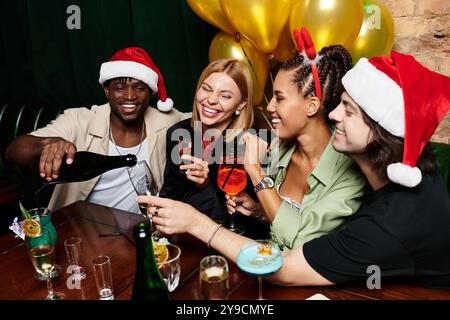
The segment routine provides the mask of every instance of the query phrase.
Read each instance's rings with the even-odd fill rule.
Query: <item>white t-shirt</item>
[[[137,195],[131,183],[129,175],[127,171],[127,167],[123,167],[108,171],[102,174],[86,201],[135,213],[139,213],[139,207],[136,201]],[[111,141],[109,141],[108,154],[112,156],[118,155],[135,154],[138,161],[144,160],[148,161],[148,148],[147,137],[141,143],[141,149],[139,150],[139,145],[129,148],[124,148],[116,145]],[[142,176],[145,174],[142,171]]]

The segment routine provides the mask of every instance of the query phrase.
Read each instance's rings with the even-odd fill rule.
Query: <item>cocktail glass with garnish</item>
[[[35,223],[39,224],[40,226],[48,229],[52,236],[53,245],[56,246],[58,241],[57,231],[52,223],[52,219],[51,210],[47,208],[41,207],[28,210],[24,208],[20,202],[20,209],[25,220],[21,223],[23,227],[31,226]],[[62,271],[62,266],[55,264],[50,274],[51,278],[54,279],[60,275]],[[44,273],[36,272],[34,276],[36,280],[43,281],[47,281],[47,275]],[[27,224],[27,219],[30,223]],[[32,223],[31,221],[36,221]],[[25,232],[28,230],[24,230]]]
[[[236,195],[245,189],[247,185],[247,175],[243,163],[243,154],[240,154],[234,151],[223,154],[222,161],[220,165],[218,170],[217,181],[219,188],[230,196]],[[234,217],[234,213],[230,218],[229,230],[242,235],[245,231],[243,227],[235,224]]]
[[[258,277],[259,300],[263,300],[262,289],[262,276],[268,276],[278,271],[282,267],[283,259],[281,252],[276,244],[267,240],[253,240],[243,245],[237,257],[236,263],[241,270],[249,275]]]
[[[25,223],[30,225],[30,230],[25,230],[25,242],[32,262],[34,267],[37,272],[44,275],[47,282],[48,295],[43,299],[48,300],[59,300],[64,299],[64,294],[54,292],[51,281],[51,272],[53,271],[55,264],[55,246],[52,233],[48,227],[41,225],[35,220],[29,220]]]

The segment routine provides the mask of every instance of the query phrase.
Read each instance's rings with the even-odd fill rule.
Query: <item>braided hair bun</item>
[[[324,107],[324,114],[328,122],[328,113],[336,107],[340,102],[341,95],[344,90],[341,80],[344,75],[353,67],[351,54],[342,46],[338,45],[324,47],[319,53],[320,59],[317,66],[323,96],[321,101]],[[311,95],[316,95],[314,83],[310,65],[305,60],[303,55],[297,53],[290,59],[281,65],[280,70],[287,70],[285,71],[295,70],[293,81],[305,98]]]

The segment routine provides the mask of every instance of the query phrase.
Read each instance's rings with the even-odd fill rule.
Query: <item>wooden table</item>
[[[58,233],[57,262],[65,271],[68,265],[63,241],[72,236],[82,237],[83,243],[83,254],[87,271],[87,278],[81,282],[81,289],[69,289],[66,284],[69,274],[64,273],[53,281],[55,291],[64,292],[67,299],[98,300],[92,268],[92,259],[98,255],[108,255],[111,259],[115,299],[122,300],[130,299],[135,269],[135,249],[131,232],[134,225],[142,220],[142,216],[80,201],[53,213],[52,219]],[[264,283],[263,290],[264,298],[276,300],[303,300],[319,292],[332,300],[420,299],[450,299],[450,290],[429,289],[405,284],[393,283],[389,284],[382,282],[382,290],[370,290],[361,285],[353,285],[330,287],[302,287],[286,288]],[[46,295],[45,283],[33,279],[34,270],[22,240],[15,238],[12,233],[0,238],[0,299],[30,299],[39,300]],[[197,300],[201,298],[198,285],[199,263],[204,256],[216,253],[198,240],[186,235],[180,235],[169,239],[181,247],[181,277],[179,286],[172,294],[173,299]],[[229,262],[230,274],[230,300],[257,299],[258,290],[256,278],[250,277],[240,272],[234,263]],[[118,227],[126,236],[99,237],[99,234],[114,232]]]

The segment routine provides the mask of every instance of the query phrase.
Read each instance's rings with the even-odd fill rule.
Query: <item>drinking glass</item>
[[[243,163],[243,154],[232,151],[233,152],[228,152],[223,155],[221,163],[218,170],[217,183],[220,189],[226,193],[231,197],[237,194],[245,189],[247,185],[247,175]],[[245,230],[243,226],[235,225],[234,214],[231,214],[230,221],[229,230],[239,234],[244,234]]]
[[[228,298],[229,284],[229,271],[227,262],[225,258],[221,256],[216,255],[212,255],[203,258],[200,263],[200,275],[199,279],[200,283],[200,287],[202,295],[205,300],[222,300]]]
[[[64,241],[65,250],[68,258],[68,262],[69,266],[67,272],[71,272],[73,277],[78,280],[82,280],[86,278],[86,272],[84,266],[82,252],[82,242],[81,238],[75,237],[70,237]]]
[[[38,221],[41,226],[47,228],[49,233],[51,233],[52,237],[53,245],[56,246],[57,244],[58,238],[56,230],[51,220],[52,219],[51,210],[43,207],[38,207],[40,208],[35,208],[27,211],[31,214],[32,219]],[[62,266],[55,264],[50,274],[51,278],[54,279],[60,275],[62,271]],[[46,281],[48,276],[44,273],[36,272],[34,276],[35,279],[41,281]]]
[[[159,190],[153,173],[146,161],[141,161],[131,168],[127,168],[130,179],[133,186],[137,195],[146,195],[159,196]],[[156,239],[160,236],[159,232],[153,229],[152,216],[147,213],[147,203],[139,203],[139,207],[141,214],[145,216],[149,221],[151,226],[153,235]]]
[[[268,276],[278,271],[282,267],[283,259],[281,252],[276,244],[267,240],[252,240],[242,246],[238,255],[236,263],[239,268],[244,272],[252,276],[257,276],[258,278],[259,300],[263,300],[262,287],[262,276]]]
[[[113,286],[112,273],[110,259],[108,256],[100,255],[93,260],[93,268],[96,285],[100,301],[101,300],[114,300]]]
[[[157,262],[158,267],[161,274],[164,280],[169,291],[170,292],[174,291],[177,287],[179,283],[181,270],[180,265],[180,261],[181,249],[177,245],[171,244],[165,244],[168,250],[168,257],[166,261],[161,263]]]
[[[48,293],[44,300],[59,300],[64,299],[64,294],[54,292],[51,281],[51,272],[53,271],[55,264],[55,242],[49,227],[48,226],[40,225],[40,233],[33,237],[26,236],[25,241],[27,249],[34,267],[37,272],[44,275],[47,283],[47,289]]]

